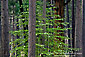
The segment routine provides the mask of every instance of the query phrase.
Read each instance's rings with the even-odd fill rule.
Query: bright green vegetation
[[[43,8],[42,4],[43,5],[41,1],[37,1],[36,4],[36,54],[35,52],[36,56],[34,57],[41,57],[42,54],[44,54],[44,57],[53,57],[53,54],[60,54],[65,55],[65,53],[72,52],[73,50],[77,50],[75,49],[67,47],[70,46],[68,43],[65,43],[65,40],[72,39],[66,36],[58,36],[57,34],[65,33],[65,31],[69,30],[67,29],[72,29],[70,28],[63,27],[65,28],[58,27],[56,28],[52,27],[55,25],[58,26],[59,24],[63,24],[64,26],[68,26],[66,25],[70,23],[65,22],[61,23],[57,23],[56,25],[55,20],[66,20],[64,19],[66,18],[62,19],[64,18],[60,19],[55,19],[55,15],[56,16],[57,16],[59,15],[50,14],[52,13],[51,11],[52,7],[48,8],[46,8],[46,18],[44,18],[42,17],[43,13],[42,14]],[[29,14],[28,9],[29,11],[28,6],[29,8],[28,3],[28,1],[26,0],[24,0],[23,5],[22,4],[24,11],[25,12],[20,13],[19,11],[19,7],[18,3],[15,3],[17,6],[16,5],[17,9],[15,9],[15,12],[18,12],[16,13],[14,18],[19,20],[20,21],[14,23],[18,25],[16,26],[19,26],[19,30],[11,31],[10,32],[11,34],[15,36],[15,37],[14,41],[13,38],[10,43],[10,44],[12,47],[11,51],[9,51],[13,54],[16,54],[11,56],[13,56],[13,57],[17,55],[17,57],[21,57],[22,52],[24,55],[25,53],[25,57],[29,56],[28,55],[28,44],[29,46],[28,41],[28,36],[29,38],[28,33],[29,32],[28,29],[24,30],[24,27],[27,27],[29,19],[27,18],[29,18]],[[43,33],[43,28],[45,25],[46,29],[45,31],[47,31]],[[47,21],[45,22],[47,23],[43,24],[43,20]],[[45,41],[42,41],[42,38],[45,38]],[[60,30],[63,32],[58,32],[56,31]],[[61,40],[61,41],[57,38],[55,37],[59,37]],[[52,19],[49,17],[54,17],[53,19]],[[17,37],[17,36],[19,36],[18,40]],[[44,44],[41,43],[45,42],[44,43]]]

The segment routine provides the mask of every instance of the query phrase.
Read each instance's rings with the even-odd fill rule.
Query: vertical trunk
[[[77,0],[76,2],[77,6],[76,9],[76,13],[75,26],[75,31],[76,43],[76,48],[82,48],[82,24],[81,11],[81,0]],[[81,56],[83,55],[80,54],[76,55],[76,57],[83,57]],[[76,53],[81,53],[83,51],[80,50]]]
[[[46,22],[46,19],[45,21],[46,17],[46,0],[43,0],[43,24],[47,23]],[[44,45],[45,45],[45,35],[43,34],[42,36],[41,44]],[[46,26],[43,26],[43,33],[44,33],[45,33],[46,30]],[[40,56],[43,57],[45,55],[43,54]]]
[[[62,0],[59,0],[55,2],[56,9],[54,10],[56,11],[55,15],[59,15],[61,17],[55,17],[58,19],[64,18],[64,0],[60,1]],[[56,24],[64,22],[63,20],[55,20],[55,22]],[[61,27],[61,28],[65,27],[61,24],[57,25],[59,26],[54,25],[54,28]],[[56,34],[59,36],[64,36],[64,34],[62,33],[60,34]],[[57,30],[56,32],[63,32],[61,30]],[[62,40],[60,38],[57,39]]]
[[[28,57],[35,57],[35,39],[36,41],[35,29],[36,17],[35,8],[36,10],[36,0],[29,0],[29,28],[28,26],[29,30],[29,37],[28,42],[29,42],[28,46],[29,44],[28,49]]]
[[[56,15],[60,15],[61,18],[65,17],[64,16],[64,0],[56,0],[55,4],[56,8]]]
[[[18,25],[17,27],[16,25],[16,27],[17,32],[20,28],[19,27],[18,23],[19,24],[19,18],[17,18],[16,20],[16,24],[17,26]],[[19,56],[18,55],[18,51],[16,49],[15,53],[16,51],[15,57]],[[16,39],[19,39],[21,37],[18,35],[16,35]],[[17,43],[15,44],[19,46],[15,46],[17,47],[20,46],[18,44],[20,43]],[[17,3],[17,0],[16,1]],[[19,16],[19,15],[18,14],[18,16]]]
[[[72,0],[72,46],[74,49],[75,45],[75,23],[74,12],[74,0]]]
[[[2,57],[9,57],[9,25],[8,12],[8,0],[1,0],[1,13],[2,11],[1,16],[2,28],[2,43],[1,41],[2,45]]]
[[[68,23],[67,28],[70,28],[70,24],[69,15],[69,8],[67,3],[66,7],[66,11],[67,17],[67,21],[69,24]],[[68,38],[68,42],[69,46],[67,47],[71,48],[71,39],[69,39]],[[70,38],[70,29],[68,29],[68,33],[67,31],[68,34],[68,37]],[[71,57],[71,55],[68,56]],[[67,1],[68,1],[69,0],[67,0]],[[70,53],[70,52],[69,51],[69,53]]]
[[[46,0],[43,0],[43,24],[47,23],[46,22],[45,20],[46,16]],[[42,44],[45,44],[45,38],[43,34],[42,40]],[[43,26],[43,33],[45,33],[46,28],[47,27]]]
[[[23,9],[22,4],[23,6],[22,0],[19,0],[20,7],[20,11],[23,12]]]
[[[13,14],[12,19],[12,24],[13,28],[12,26],[12,31],[15,31],[15,20],[14,15],[15,17],[14,13],[15,15],[14,6],[16,5],[13,5],[13,11],[12,16]],[[16,38],[13,34],[11,38],[12,38],[12,41],[15,41]],[[15,48],[15,44],[16,45],[14,42],[12,46],[13,48],[11,49]],[[16,56],[15,53],[16,55],[16,50],[12,55],[12,56]]]
[[[81,0],[83,1],[83,22],[82,31],[83,29],[82,34],[83,32],[82,37],[82,57],[85,57],[85,0]]]
[[[16,25],[19,24],[19,19],[17,17],[16,22],[17,22]],[[16,26],[16,30],[18,31],[19,30],[19,26],[20,25]],[[16,37],[18,40],[19,36],[19,35],[17,35]],[[17,0],[14,1],[18,3]],[[19,0],[19,1],[20,1],[21,0]],[[18,14],[18,16],[19,16],[19,15]],[[17,44],[18,44],[18,43],[17,42]]]
[[[61,17],[55,17],[58,19],[64,18],[64,0],[60,1],[62,0],[57,0],[59,1],[56,0],[55,5],[56,7],[55,11],[56,11],[55,15],[59,15]],[[63,20],[55,20],[55,22],[56,24],[64,22]],[[59,26],[54,25],[54,28],[61,27],[61,28],[65,27],[61,24],[57,25]],[[64,36],[64,34],[62,33],[60,34],[56,34],[59,36]],[[57,30],[56,32],[63,32],[61,30]],[[60,37],[59,40],[61,40]]]
[[[1,48],[1,0],[0,1],[0,57],[2,57],[1,54],[2,53]]]
[[[70,23],[69,17],[69,11],[68,4],[66,5],[66,9],[67,13],[66,11],[67,15],[67,22]],[[68,37],[70,38],[70,30],[68,29]],[[72,44],[70,42],[70,39],[68,40],[68,44]],[[68,23],[67,28],[71,28],[70,27],[70,24],[69,25]],[[67,1],[68,1],[69,0],[67,0]],[[70,47],[70,46],[69,45],[69,47]]]
[[[20,7],[20,11],[21,13],[24,12],[24,9],[22,5],[23,5],[23,0],[19,0]],[[28,29],[28,25],[24,24],[23,23],[23,28],[24,30]],[[21,21],[24,23],[26,20]],[[27,32],[24,31],[23,33],[25,34]],[[26,36],[25,36],[22,38],[26,38]],[[26,44],[28,41],[25,43]],[[24,18],[23,16],[22,18]],[[22,15],[23,15],[23,14],[22,13]]]
[[[56,10],[55,15],[60,15],[55,17],[57,18],[55,19],[59,19],[64,18],[64,0],[56,0],[55,5],[56,7],[55,12]],[[65,21],[63,20],[55,20],[55,23],[54,28],[56,28],[61,27],[63,30],[64,26],[61,24],[58,23],[63,23]],[[61,32],[65,32],[61,30],[56,30],[55,29],[56,33],[59,33],[59,34],[55,34],[54,32],[54,36],[64,36],[64,33],[60,33]],[[54,39],[55,43],[57,41],[59,44],[60,42],[62,39],[63,38],[57,37],[54,38],[59,39],[59,41],[55,40]],[[54,49],[57,49],[55,47],[58,45],[54,45]],[[54,53],[54,56],[58,54]],[[58,24],[57,26],[55,25]],[[60,16],[60,17],[59,18],[59,16]],[[62,40],[62,42],[63,42],[63,41]],[[61,49],[61,48],[60,47],[60,49]]]

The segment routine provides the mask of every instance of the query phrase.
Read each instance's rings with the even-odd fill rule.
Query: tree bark
[[[2,49],[1,47],[2,51],[2,57],[9,57],[9,53],[10,55],[9,50],[9,24],[8,11],[8,0],[1,0],[1,19],[2,25],[1,23],[2,27],[2,35],[1,33],[2,37],[1,41],[2,40],[1,42],[2,46],[1,45]]]
[[[1,0],[0,1],[0,57],[2,57],[1,54],[2,56],[1,52],[2,54],[1,47]]]
[[[82,0],[83,4],[83,8],[82,6],[83,10],[83,19],[82,32],[82,57],[85,57],[85,0]]]
[[[29,28],[28,26],[29,30],[29,36],[28,43],[29,41],[28,46],[29,44],[28,49],[28,57],[35,57],[35,42],[36,38],[35,31],[36,17],[36,12],[35,14],[36,6],[36,0],[29,0]]]
[[[74,11],[74,0],[72,0],[72,48],[75,48],[75,22]]]
[[[75,39],[76,43],[76,48],[83,48],[82,47],[82,24],[81,11],[81,0],[77,0],[76,3],[77,7],[76,5],[76,12],[75,25],[75,38],[76,40]],[[78,54],[78,55],[75,56],[77,57],[82,57],[82,54]],[[80,50],[76,52],[78,53],[82,53],[82,50],[80,49]]]
[[[46,0],[43,0],[43,24],[47,23],[46,22],[45,20],[46,18]],[[45,38],[43,34],[42,39],[42,44],[45,44]],[[45,33],[46,27],[47,26],[43,26],[43,33]]]
[[[67,17],[67,21],[69,24],[68,23],[67,28],[70,28],[70,24],[69,15],[69,10],[68,5],[67,3],[66,8]],[[70,29],[68,29],[68,37],[70,38]],[[70,42],[70,39],[68,40],[68,44],[72,44]],[[67,1],[68,1],[69,0],[67,0]],[[70,47],[70,46],[69,45],[69,47]]]

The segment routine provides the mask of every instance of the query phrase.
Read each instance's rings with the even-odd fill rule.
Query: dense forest
[[[85,23],[85,0],[0,0],[0,19],[0,57],[85,57]]]

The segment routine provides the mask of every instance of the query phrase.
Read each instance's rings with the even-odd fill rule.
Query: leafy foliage
[[[59,19],[56,19],[55,17],[60,15],[55,15],[53,14],[55,13],[51,14],[52,13],[51,11],[52,7],[48,8],[46,8],[46,16],[45,20],[42,16],[43,15],[42,10],[43,10],[42,3],[41,1],[37,1],[36,4],[36,54],[35,52],[36,56],[37,57],[41,57],[43,55],[45,57],[53,57],[53,55],[58,55],[60,54],[65,55],[66,52],[67,54],[70,50],[72,52],[73,49],[68,47],[69,45],[64,42],[65,39],[68,39],[66,40],[70,39],[69,37],[60,35],[59,34],[65,33],[63,32],[69,29],[72,29],[70,28],[64,28],[58,26],[61,24],[64,26],[67,26],[68,23],[66,22],[59,23],[58,21],[56,25],[55,21],[58,20],[64,20],[63,18]],[[28,4],[28,1],[25,0],[23,3],[23,8],[25,9],[24,12],[20,13],[20,14],[15,16],[15,19],[17,19],[20,21],[14,23],[18,25],[16,26],[19,26],[19,30],[11,31],[10,32],[12,35],[17,36],[17,35],[20,37],[13,40],[13,38],[10,43],[10,46],[11,44],[13,49],[10,51],[12,54],[16,53],[17,57],[21,57],[22,52],[24,53],[24,57],[27,57],[28,55],[28,41],[29,35],[28,37],[29,32],[28,34],[28,29],[25,30],[24,28],[27,27],[29,19],[27,18],[29,18],[29,14],[28,9],[29,11],[28,6],[29,8]],[[47,32],[43,33],[43,29],[44,25],[46,27],[46,31]],[[45,41],[42,41],[43,36],[45,37]],[[47,21],[45,22],[47,23],[43,24],[43,20]],[[56,32],[60,30],[62,32]],[[43,45],[42,42],[46,43]],[[56,26],[56,28],[53,27]],[[51,18],[52,16],[53,18]],[[13,56],[15,56],[14,54]],[[59,40],[60,39],[62,40]]]

